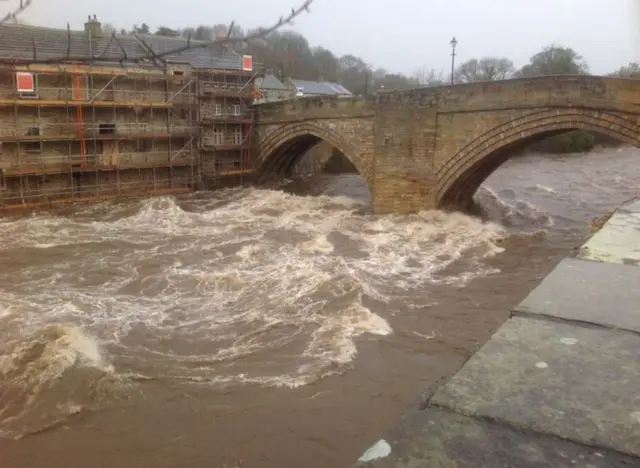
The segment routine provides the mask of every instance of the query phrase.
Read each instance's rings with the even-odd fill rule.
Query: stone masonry
[[[306,98],[259,105],[255,134],[259,157],[257,162],[258,180],[286,176],[297,159],[319,140],[324,140],[343,152],[359,171],[371,189],[374,211],[378,213],[404,213],[466,204],[483,181],[517,150],[543,138],[577,128],[603,134],[630,145],[640,146],[640,80],[586,76],[555,76],[385,92],[366,98]]]

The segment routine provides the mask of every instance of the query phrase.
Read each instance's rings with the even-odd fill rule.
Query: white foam
[[[454,262],[465,260],[465,272],[445,280],[460,285],[473,278],[494,271],[480,260],[501,251],[494,242],[505,234],[500,226],[455,213],[426,212],[408,216],[379,216],[354,214],[361,204],[345,196],[300,197],[278,191],[246,189],[224,192],[225,202],[204,201],[188,212],[172,196],[140,201],[137,207],[115,205],[112,210],[96,206],[70,218],[47,215],[10,220],[0,224],[0,237],[6,240],[3,249],[40,249],[36,262],[13,272],[6,291],[7,303],[21,312],[8,317],[6,331],[18,335],[24,330],[63,320],[101,338],[115,358],[136,364],[130,372],[204,382],[298,386],[343,370],[357,355],[357,341],[365,335],[382,336],[393,332],[388,320],[364,306],[364,295],[383,303],[399,297],[410,298]],[[72,356],[98,357],[86,341]],[[266,352],[275,362],[257,364]],[[282,350],[296,349],[297,356]]]

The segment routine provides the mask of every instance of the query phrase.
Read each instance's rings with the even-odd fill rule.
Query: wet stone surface
[[[390,447],[390,451],[378,451],[381,457],[364,462],[360,460],[354,467],[389,468],[496,468],[501,467],[536,468],[627,468],[640,466],[640,460],[605,450],[584,446],[552,437],[522,432],[503,425],[466,417],[443,409],[429,408],[423,411],[407,414],[401,423],[389,437],[377,443],[373,447]]]
[[[562,261],[523,302],[514,309],[515,315],[535,315],[548,316],[560,319],[582,321],[609,327],[625,329],[640,332],[640,268],[632,266],[605,263],[568,258]]]
[[[640,213],[640,199],[639,199],[621,206],[618,210],[618,212],[635,213]]]
[[[578,256],[584,259],[613,263],[640,266],[640,211],[635,210],[635,204],[631,204],[616,212],[604,226],[586,242],[580,250]]]
[[[516,317],[507,321],[481,350],[473,356],[451,380],[439,389],[431,400],[429,405],[447,408],[462,414],[504,422],[515,427],[534,431],[585,444],[608,448],[640,457],[640,366],[636,365],[640,352],[640,336],[625,331],[583,326],[554,321]]]

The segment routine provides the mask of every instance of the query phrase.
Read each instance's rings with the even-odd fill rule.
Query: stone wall
[[[581,76],[563,76],[469,84],[380,93],[367,99],[305,98],[259,106],[255,141],[259,149],[258,172],[284,176],[280,171],[289,167],[284,161],[305,152],[320,139],[339,149],[351,160],[369,184],[375,212],[408,212],[468,203],[480,184],[516,151],[538,140],[575,129],[597,132],[631,145],[640,146],[640,80]]]

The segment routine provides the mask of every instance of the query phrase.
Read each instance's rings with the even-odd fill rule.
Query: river
[[[455,371],[508,316],[508,312],[565,256],[587,236],[589,221],[637,194],[640,185],[639,150],[609,148],[582,155],[528,155],[512,159],[492,175],[475,196],[487,217],[483,220],[457,213],[430,212],[413,215],[371,215],[368,190],[358,175],[322,175],[275,190],[240,189],[129,202],[78,206],[2,218],[0,224],[0,464],[3,468],[67,466],[281,468],[286,466],[312,468],[347,467],[374,441],[398,422],[403,411],[418,402],[421,393]]]

